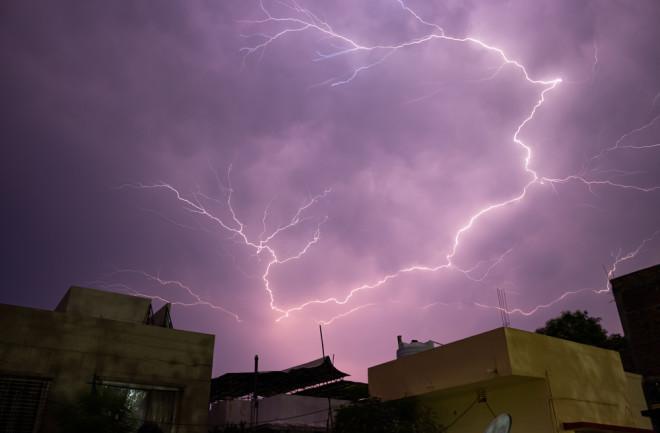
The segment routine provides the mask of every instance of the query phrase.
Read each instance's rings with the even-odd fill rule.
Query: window
[[[36,378],[5,376],[0,376],[0,433],[32,433],[37,431],[45,403],[49,385],[49,381],[44,379]]]
[[[164,433],[169,433],[175,431],[172,427],[175,422],[175,416],[176,402],[178,390],[175,388],[116,383],[114,382],[101,382],[104,390],[120,395],[125,399],[127,407],[131,410],[133,416],[138,422],[138,427],[143,423],[149,422],[158,424]]]

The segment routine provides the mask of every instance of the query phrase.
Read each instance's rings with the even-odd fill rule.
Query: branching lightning
[[[564,292],[558,297],[547,303],[538,305],[528,310],[517,308],[506,310],[501,307],[479,303],[474,303],[476,307],[494,309],[504,311],[510,314],[519,314],[525,316],[531,316],[540,310],[552,307],[570,296],[586,292],[591,292],[595,294],[600,294],[609,293],[611,290],[610,280],[613,278],[618,266],[622,263],[635,258],[644,248],[650,242],[660,236],[660,229],[648,237],[644,239],[632,250],[623,255],[620,249],[613,257],[613,261],[605,273],[606,277],[603,287],[599,288],[583,288]]]
[[[285,5],[292,15],[276,16],[260,1],[259,6],[264,18],[242,22],[257,26],[276,26],[280,29],[271,34],[259,33],[249,37],[259,37],[261,42],[241,48],[245,63],[250,56],[264,52],[270,46],[287,37],[307,33],[316,33],[336,44],[333,51],[316,53],[315,61],[322,61],[358,53],[371,53],[376,59],[355,68],[343,77],[329,79],[319,84],[331,87],[347,85],[385,62],[397,52],[434,41],[474,46],[494,55],[499,61],[495,74],[506,67],[516,69],[525,83],[539,89],[537,99],[513,132],[510,140],[523,151],[521,166],[528,178],[516,194],[506,200],[485,205],[467,217],[454,233],[453,240],[442,262],[430,265],[414,264],[384,275],[376,280],[358,285],[341,295],[308,300],[298,305],[285,308],[277,304],[273,287],[269,278],[274,267],[302,258],[320,239],[321,227],[327,219],[318,220],[314,235],[295,254],[285,257],[279,255],[272,243],[277,236],[303,223],[306,210],[325,197],[329,190],[315,196],[298,209],[288,223],[276,228],[268,234],[267,226],[270,204],[263,213],[261,233],[255,238],[250,237],[232,204],[233,190],[228,180],[225,204],[231,216],[229,222],[215,215],[206,204],[214,199],[198,191],[187,195],[168,183],[123,185],[125,187],[146,190],[157,190],[173,195],[186,211],[207,219],[222,230],[228,232],[243,245],[253,250],[256,255],[266,257],[266,265],[261,277],[272,310],[279,314],[276,322],[314,305],[334,304],[341,306],[350,302],[358,293],[378,288],[405,274],[446,270],[458,271],[473,281],[484,281],[490,273],[512,251],[509,250],[492,262],[480,276],[473,276],[485,261],[465,270],[454,262],[464,239],[476,224],[489,214],[524,200],[532,186],[553,185],[571,182],[583,183],[589,190],[598,186],[648,193],[660,190],[660,186],[647,187],[613,181],[608,179],[592,179],[581,173],[558,178],[542,176],[532,166],[532,146],[523,140],[522,134],[527,125],[532,122],[550,95],[562,82],[562,78],[541,79],[533,78],[524,64],[508,55],[503,49],[472,36],[454,36],[447,34],[443,28],[425,20],[402,0],[395,0],[404,12],[429,32],[421,36],[391,44],[366,45],[343,33],[337,31],[328,23],[294,1]],[[614,145],[591,158],[590,163],[617,149],[644,149],[660,146],[660,144],[641,146],[623,145],[629,137],[652,126],[660,119],[660,114],[650,122],[622,136]],[[510,313],[529,315],[555,304],[572,295],[586,291],[601,293],[610,289],[587,288],[566,292],[550,303],[538,306],[528,311],[513,309]],[[657,232],[629,254],[617,256],[607,273],[609,280],[620,263],[635,257],[645,244],[657,236]],[[328,325],[337,319],[375,304],[364,304],[319,323]],[[596,72],[599,51],[595,45],[592,73]],[[200,302],[200,298],[187,288],[188,293]],[[486,308],[500,308],[479,304],[475,305]],[[154,277],[144,272],[146,278]],[[163,283],[159,278],[153,280]]]
[[[203,217],[207,219],[242,242],[242,244],[252,249],[257,256],[266,255],[267,261],[264,272],[261,276],[265,289],[269,296],[271,309],[286,316],[287,311],[277,306],[269,278],[272,268],[301,258],[314,245],[320,240],[321,226],[327,221],[327,217],[318,221],[312,239],[306,242],[295,254],[284,257],[280,256],[272,245],[272,241],[282,234],[307,220],[302,216],[309,208],[329,194],[332,190],[328,189],[310,199],[299,208],[287,223],[276,228],[267,235],[268,206],[265,211],[262,220],[263,229],[256,240],[249,237],[245,225],[239,218],[232,204],[233,189],[230,181],[231,165],[227,171],[228,184],[226,188],[226,206],[231,216],[231,222],[226,221],[214,214],[205,203],[218,200],[198,191],[193,193],[189,196],[185,196],[175,187],[167,183],[145,184],[125,184],[120,187],[151,190],[162,190],[171,194],[181,203],[184,210]],[[140,273],[145,277],[164,285],[169,284],[175,284],[184,289],[200,302],[204,301],[187,286],[177,281],[166,281],[143,271],[125,270],[124,272]]]
[[[660,143],[647,145],[628,145],[622,144],[629,138],[651,127],[660,121],[660,113],[651,120],[645,124],[634,129],[624,134],[610,147],[605,149],[598,154],[591,158],[590,163],[592,163],[609,153],[619,149],[646,149],[660,147]]]
[[[363,309],[377,305],[374,303],[370,303],[361,305],[351,309],[343,313],[338,314],[327,320],[322,320],[318,322],[318,324],[326,326],[331,324],[337,320],[347,316]]]
[[[190,292],[193,297],[198,300],[191,302],[187,302],[167,299],[159,295],[148,294],[137,290],[125,283],[113,283],[105,281],[94,281],[95,285],[107,290],[121,290],[131,295],[160,301],[166,303],[186,307],[204,306],[221,312],[234,318],[237,323],[243,322],[237,314],[219,305],[203,299],[197,295]],[[163,285],[179,283],[181,288],[188,287],[181,283],[173,281],[165,281]]]

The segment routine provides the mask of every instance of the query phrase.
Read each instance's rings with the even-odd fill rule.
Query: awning
[[[328,356],[282,371],[257,372],[256,377],[256,394],[263,397],[272,396],[326,383],[349,376],[335,368]],[[236,398],[248,395],[255,391],[255,372],[245,373],[227,373],[211,380],[211,393],[210,398],[211,402],[219,400]]]
[[[634,427],[623,426],[604,424],[589,422],[572,422],[568,423],[563,423],[563,428],[566,430],[573,430],[577,432],[584,433],[654,433],[654,431],[652,430]]]
[[[368,390],[368,385],[364,383],[342,380],[315,387],[309,388],[294,394],[298,395],[327,398],[342,400],[356,401],[369,397]]]

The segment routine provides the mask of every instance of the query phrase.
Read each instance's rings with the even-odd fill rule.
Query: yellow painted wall
[[[208,404],[214,341],[215,336],[145,325],[53,311],[47,311],[0,304],[0,374],[12,374],[26,376],[39,376],[53,379],[47,405],[47,417],[52,412],[53,404],[69,399],[82,390],[89,390],[95,372],[101,379],[143,385],[156,385],[180,388],[177,422],[189,424],[207,424]],[[206,427],[180,427],[177,432],[206,432]],[[48,431],[52,421],[46,421],[44,432]]]
[[[643,397],[640,381],[634,384],[633,375],[629,376],[624,372],[618,352],[509,328],[506,331],[512,371],[514,375],[541,377],[546,375],[551,395],[551,400],[558,423],[582,421],[645,428],[651,428],[647,418],[643,417],[636,408]]]
[[[546,382],[540,379],[516,383],[509,386],[494,386],[488,383],[483,384],[489,405],[496,414],[507,412],[513,417],[511,433],[556,433],[555,426],[550,406],[548,402],[548,392]],[[431,407],[441,423],[446,426],[453,422],[476,399],[477,391],[466,391],[456,394],[448,394],[436,393],[425,396],[421,399],[422,403]],[[452,433],[482,433],[493,417],[485,403],[477,403],[462,418],[458,419],[448,431]]]
[[[371,395],[387,400],[413,396],[423,396],[439,415],[443,423],[449,422],[475,398],[478,389],[485,389],[492,410],[512,413],[514,420],[512,433],[563,431],[563,423],[580,421],[650,429],[649,419],[640,415],[644,400],[639,376],[628,374],[623,371],[619,355],[615,352],[511,328],[500,328],[431,350],[369,368],[369,389]],[[471,415],[458,422],[452,431],[467,432],[482,431],[491,415],[485,405],[481,404],[470,410]]]
[[[419,395],[437,390],[441,390],[494,379],[511,373],[504,330],[498,329],[427,351],[405,357],[372,367],[368,369],[369,394],[387,400]]]

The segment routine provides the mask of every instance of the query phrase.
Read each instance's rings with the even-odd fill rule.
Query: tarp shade
[[[294,394],[298,395],[328,398],[343,400],[355,401],[370,397],[369,396],[368,391],[368,385],[364,383],[342,380],[315,387],[306,389]]]
[[[257,383],[256,392],[258,396],[266,397],[289,392],[316,385],[340,379],[349,375],[336,369],[328,356],[314,361],[282,371],[270,371],[257,373]],[[237,398],[251,394],[254,390],[255,372],[247,373],[227,373],[211,380],[211,389],[210,402],[219,400]]]

